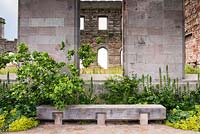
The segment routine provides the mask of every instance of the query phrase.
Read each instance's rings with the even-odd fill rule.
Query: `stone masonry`
[[[185,29],[186,51],[186,63],[191,64],[194,66],[200,65],[200,0],[185,0]]]
[[[19,38],[19,42],[25,42],[28,44],[31,51],[35,50],[48,52],[55,60],[60,61],[66,61],[65,52],[60,51],[60,45],[63,40],[66,45],[66,51],[71,50],[76,50],[79,46],[79,11],[76,9],[79,9],[79,0],[19,0],[19,27],[18,32]],[[74,62],[78,65],[78,61],[76,57]]]
[[[169,67],[169,73],[172,78],[178,77],[180,79],[184,78],[185,49],[184,42],[184,4],[183,0],[124,0],[122,13],[123,15],[123,55],[123,65],[125,74],[130,75],[136,73],[140,76],[143,74],[150,74],[155,79],[159,78],[159,68],[160,66],[164,71],[167,64]],[[64,54],[57,49],[58,44],[63,40],[66,44],[67,50],[72,49],[78,50],[79,44],[80,14],[79,0],[19,0],[19,42],[26,41],[32,50],[36,49],[37,50],[49,52],[55,59],[60,61],[66,60]],[[75,57],[75,63],[79,60]]]
[[[102,47],[107,49],[108,51],[108,67],[115,67],[120,66],[121,62],[121,56],[120,52],[122,49],[122,2],[118,1],[82,1],[80,5],[80,16],[84,18],[84,30],[81,30],[81,43],[88,43],[92,44],[93,49],[96,51]],[[106,30],[98,30],[98,17],[103,17],[101,16],[109,18],[108,19],[108,29]],[[100,37],[102,41],[102,43],[98,44],[96,42],[96,38],[97,38]]]
[[[184,65],[185,61],[184,59],[185,55],[184,36],[184,21],[183,0],[124,0],[125,3],[123,11],[124,25],[124,68],[125,74],[130,75],[135,72],[138,76],[150,74],[155,79],[159,79],[159,69],[160,67],[164,73],[167,64],[169,67],[169,75],[173,78],[177,78],[181,79],[184,78]]]
[[[1,18],[0,19],[0,54],[6,52],[16,52],[16,48],[17,40],[15,39],[14,41],[10,41],[4,38],[4,31],[5,19]]]

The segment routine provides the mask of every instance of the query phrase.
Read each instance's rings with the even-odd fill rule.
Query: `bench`
[[[65,109],[61,111],[57,110],[53,107],[51,106],[44,105],[37,107],[37,118],[40,120],[54,120],[55,124],[57,125],[61,125],[63,121],[72,120],[97,120],[97,124],[100,125],[105,125],[105,121],[126,120],[139,120],[141,125],[146,125],[148,124],[148,120],[162,120],[166,119],[166,109],[164,106],[160,105],[74,105],[66,106],[66,108]]]

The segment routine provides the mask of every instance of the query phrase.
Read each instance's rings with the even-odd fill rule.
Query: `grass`
[[[117,67],[113,67],[106,69],[101,68],[101,67],[85,68],[80,70],[80,73],[83,74],[123,74],[123,70],[121,66]],[[10,73],[16,73],[17,71],[17,67],[15,66],[11,66],[1,69],[0,70],[0,75],[5,75],[9,72]]]
[[[117,67],[113,67],[106,69],[104,69],[100,67],[94,67],[92,68],[93,67],[88,68],[84,68],[80,70],[80,73],[83,74],[123,74],[123,70],[121,66]]]
[[[200,74],[200,68],[195,68],[188,64],[186,64],[185,67],[185,73],[188,74]]]
[[[17,71],[17,67],[15,66],[11,66],[9,67],[5,67],[7,68],[0,69],[0,75],[5,75],[9,72],[10,73],[16,73]]]

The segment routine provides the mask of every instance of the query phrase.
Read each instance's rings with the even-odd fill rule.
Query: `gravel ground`
[[[172,128],[164,125],[152,124],[151,124],[147,126],[143,126],[132,124],[125,124],[121,125],[109,124],[105,126],[98,126],[94,124],[86,125],[78,125],[70,124],[61,126],[49,125],[51,124],[47,125],[41,125],[38,127],[25,132],[9,133],[12,134],[199,134],[198,132],[190,131],[185,131],[177,129]]]

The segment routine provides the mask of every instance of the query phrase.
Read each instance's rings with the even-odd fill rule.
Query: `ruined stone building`
[[[15,52],[16,50],[16,46],[17,42],[16,38],[14,41],[10,41],[4,38],[4,31],[5,19],[1,18],[0,19],[0,53],[9,52]]]
[[[195,66],[200,65],[200,0],[185,0],[185,31],[186,49],[186,63],[191,64]]]
[[[80,20],[81,24],[80,29],[80,38],[81,44],[84,43],[88,43],[92,44],[93,49],[98,52],[103,48],[107,50],[107,59],[104,61],[108,60],[108,67],[117,67],[121,65],[122,40],[122,2],[118,1],[81,1],[80,6]],[[101,43],[98,43],[98,39],[99,41]],[[100,21],[104,21],[104,23],[102,22]],[[100,58],[102,57],[97,57]]]
[[[159,67],[161,67],[164,71],[167,64],[169,67],[169,75],[174,78],[178,77],[180,79],[184,78],[185,49],[184,42],[184,0],[123,0],[122,5],[122,38],[119,42],[122,40],[123,52],[123,67],[125,75],[131,75],[137,73],[139,77],[143,74],[150,74],[155,79],[159,78]],[[82,13],[79,0],[19,0],[19,28],[18,30],[19,42],[27,42],[31,50],[48,51],[53,58],[59,61],[66,61],[65,57],[65,53],[56,49],[62,40],[66,43],[66,51],[73,49],[77,50],[82,42],[80,34],[86,35],[86,31],[80,31],[80,16]],[[111,40],[113,43],[119,43],[115,40],[113,34],[120,31],[120,29],[116,28],[116,32],[114,31],[109,34],[110,30],[102,31],[100,32],[108,32],[108,36],[113,37]],[[77,57],[75,57],[74,62],[79,66],[79,61]],[[109,51],[109,44],[101,44]],[[109,25],[115,25],[115,21],[109,23],[109,16],[107,19]],[[108,37],[105,33],[105,38],[103,35],[103,41],[106,42]],[[112,61],[108,60],[110,65],[114,64],[115,60]],[[85,30],[89,28],[86,23]],[[113,53],[114,59],[118,59]],[[85,18],[85,24],[87,20],[87,15]],[[109,4],[106,6],[115,6]],[[95,35],[98,32],[94,30]],[[119,53],[115,54],[119,56]]]

